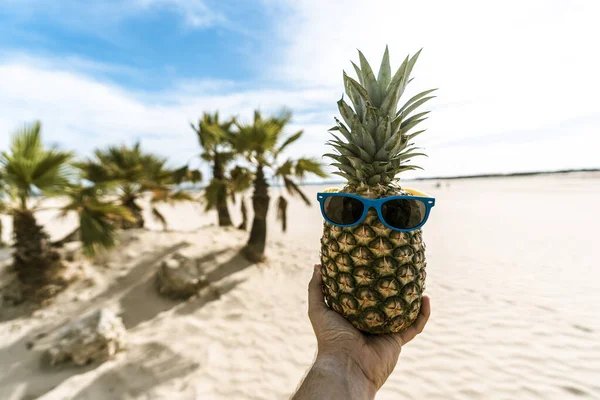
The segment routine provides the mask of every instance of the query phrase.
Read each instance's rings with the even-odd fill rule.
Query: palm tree
[[[70,188],[65,194],[69,197],[69,202],[62,209],[60,216],[63,217],[72,212],[77,213],[79,220],[79,225],[76,230],[78,238],[82,244],[84,252],[87,256],[94,256],[99,249],[109,249],[115,246],[116,242],[116,228],[124,221],[135,222],[135,218],[129,209],[121,205],[114,201],[107,200],[102,197],[106,193],[97,186],[80,186]]]
[[[139,199],[147,193],[151,194],[152,215],[167,228],[167,222],[156,206],[160,202],[168,202],[187,201],[192,199],[186,192],[179,190],[172,191],[172,186],[185,180],[196,180],[200,178],[199,171],[190,171],[187,167],[177,170],[172,170],[166,167],[166,159],[142,151],[139,141],[133,147],[121,146],[110,146],[103,150],[96,150],[92,159],[74,164],[81,170],[83,179],[92,183],[94,187],[105,194],[109,192],[110,188],[115,188],[121,205],[128,209],[133,218],[124,218],[121,222],[122,229],[143,228],[145,224]]]
[[[41,126],[39,121],[18,131],[13,137],[10,150],[0,155],[4,190],[13,204],[9,204],[8,211],[13,217],[14,250],[13,257],[15,270],[20,280],[24,285],[24,291],[35,296],[37,289],[51,283],[64,284],[59,273],[62,267],[58,253],[50,246],[48,233],[38,224],[34,213],[35,207],[29,202],[34,195],[54,196],[62,194],[70,185],[71,171],[68,164],[73,156],[72,152],[63,151],[53,148],[45,148],[42,144],[40,132]]]
[[[269,186],[266,175],[270,172],[270,178],[275,181],[282,180],[285,187],[291,196],[298,195],[309,206],[310,202],[294,179],[302,179],[308,174],[314,174],[321,177],[327,176],[319,162],[308,158],[289,159],[280,164],[278,162],[282,152],[302,136],[302,130],[284,139],[284,129],[291,119],[291,112],[283,111],[280,115],[264,119],[259,111],[255,111],[253,124],[244,124],[236,122],[239,131],[230,133],[228,137],[233,146],[239,153],[244,155],[246,159],[254,168],[254,174],[252,203],[254,212],[254,217],[249,239],[243,251],[246,257],[253,262],[264,260],[267,230],[267,223],[266,218],[268,211],[270,198],[269,193]],[[286,202],[279,200],[280,206]]]
[[[227,165],[236,158],[236,153],[232,150],[230,144],[226,141],[226,137],[231,134],[231,129],[234,124],[234,118],[224,122],[220,122],[218,112],[212,115],[208,113],[204,113],[202,118],[197,125],[191,124],[192,129],[196,132],[201,148],[202,146],[203,152],[200,157],[211,165],[213,177],[206,189],[207,210],[216,208],[218,216],[218,222],[219,226],[231,226],[232,222],[227,204],[227,200],[229,196],[228,180],[226,175]]]

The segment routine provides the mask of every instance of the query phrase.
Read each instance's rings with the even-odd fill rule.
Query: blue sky
[[[97,73],[126,88],[148,91],[166,90],[177,79],[203,79],[245,82],[251,84],[259,72],[259,59],[270,55],[265,50],[269,33],[269,17],[264,9],[245,1],[230,2],[226,6],[219,1],[190,3],[187,7],[177,1],[119,1],[95,0],[83,2],[67,0],[53,2],[37,1],[8,1],[0,10],[0,45],[4,52],[33,54],[54,58],[74,56],[86,60],[113,66]]]
[[[580,0],[478,2],[469,0],[418,2],[397,1],[313,0],[87,0],[0,0],[0,149],[6,148],[11,133],[24,123],[40,118],[46,142],[87,154],[95,147],[141,140],[145,148],[168,157],[173,165],[180,165],[200,150],[189,124],[208,110],[249,119],[255,107],[269,113],[285,106],[292,109],[295,117],[289,132],[304,128],[306,137],[293,153],[317,157],[328,150],[324,145],[336,114],[336,102],[342,95],[342,69],[350,71],[358,47],[377,66],[386,43],[390,48],[393,68],[407,55],[424,48],[407,95],[427,88],[438,87],[438,98],[429,106],[432,111],[427,132],[419,137],[429,157],[420,161],[426,171],[415,174],[421,176],[600,167],[599,148],[600,106],[595,97],[600,90],[600,62],[595,41],[600,32],[594,20],[600,9],[595,2]]]

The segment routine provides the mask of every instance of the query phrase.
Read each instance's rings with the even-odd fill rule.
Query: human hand
[[[318,353],[316,365],[321,359],[326,364],[332,365],[346,369],[345,373],[353,374],[351,378],[356,381],[365,380],[365,384],[372,385],[371,391],[375,392],[380,389],[396,366],[402,346],[409,342],[418,334],[422,332],[430,315],[430,300],[429,296],[423,296],[420,313],[416,321],[400,334],[368,335],[361,332],[342,316],[328,307],[325,303],[322,288],[322,279],[319,265],[316,265],[309,286],[309,317],[318,342]]]

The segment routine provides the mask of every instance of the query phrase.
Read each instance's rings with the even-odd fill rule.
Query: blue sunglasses
[[[317,198],[320,204],[322,215],[327,222],[337,227],[350,227],[361,223],[366,217],[370,208],[374,208],[384,226],[390,229],[398,231],[410,231],[418,229],[424,225],[429,216],[431,209],[435,204],[435,199],[415,190],[409,189],[403,189],[410,193],[421,194],[425,196],[405,195],[393,196],[377,199],[371,199],[352,194],[332,192],[323,192],[317,193]]]

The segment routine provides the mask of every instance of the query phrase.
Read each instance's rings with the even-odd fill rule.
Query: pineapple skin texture
[[[323,279],[323,292],[328,306],[351,322],[358,329],[369,334],[384,334],[401,332],[413,324],[419,315],[423,293],[425,289],[426,269],[425,247],[421,229],[405,232],[391,230],[383,225],[374,209],[370,209],[367,216],[363,222],[352,227],[340,228],[325,222],[321,244],[321,272]],[[371,198],[377,198],[409,194],[396,187],[360,188],[347,186],[339,192],[355,194]]]

